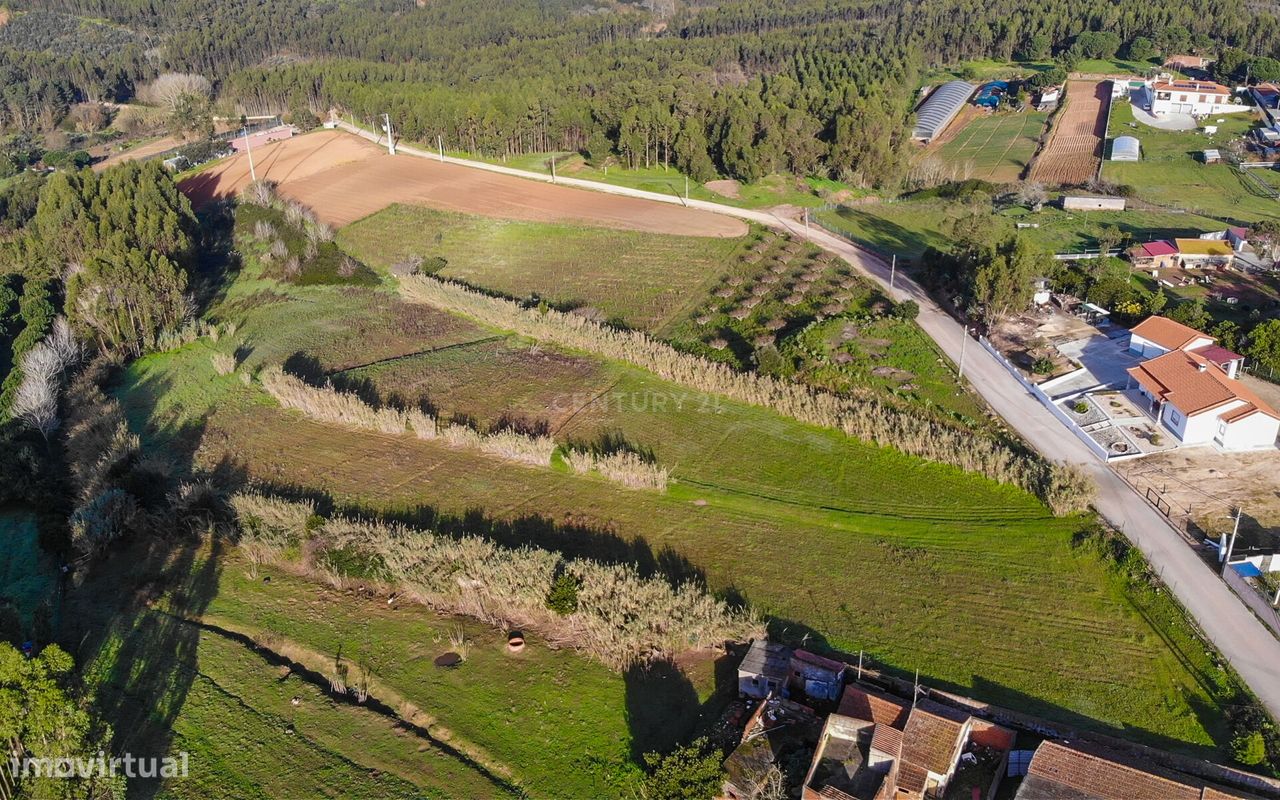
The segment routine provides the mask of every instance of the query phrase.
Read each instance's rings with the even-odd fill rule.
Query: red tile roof
[[[1231,89],[1215,82],[1185,80],[1157,82],[1152,89],[1156,91],[1178,91],[1222,95],[1230,95]]]
[[[1257,411],[1280,420],[1280,415],[1258,396],[1240,382],[1229,378],[1223,370],[1204,357],[1194,352],[1175,350],[1129,369],[1128,373],[1153,395],[1170,403],[1182,413],[1189,416],[1218,407],[1237,400],[1246,403],[1242,409],[1234,409],[1223,418],[1230,422]]]
[[[912,710],[903,734],[902,761],[906,764],[915,764],[937,774],[945,774],[949,772],[955,761],[963,744],[964,725],[967,715],[928,700],[920,700]]]
[[[1170,319],[1159,316],[1150,316],[1133,328],[1131,332],[1147,340],[1155,343],[1169,350],[1178,350],[1192,343],[1198,338],[1207,338],[1213,341],[1213,337]]]
[[[928,779],[927,771],[922,767],[908,763],[903,763],[898,766],[896,783],[897,789],[896,797],[903,798],[922,798]]]
[[[1186,781],[1120,762],[1069,743],[1046,741],[1038,747],[1028,767],[1028,782],[1036,778],[1064,788],[1070,792],[1038,792],[1036,796],[1066,796],[1099,800],[1200,800],[1210,798],[1238,800],[1247,797],[1205,785],[1188,777]]]
[[[857,719],[869,721],[901,730],[907,721],[909,710],[904,702],[877,692],[853,685],[846,687],[838,708],[839,714]]]
[[[871,748],[894,758],[900,758],[903,740],[901,731],[888,725],[878,724],[872,728]]]

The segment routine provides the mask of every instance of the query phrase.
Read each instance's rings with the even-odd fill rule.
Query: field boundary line
[[[328,377],[335,376],[425,355],[443,352],[450,350],[510,338],[511,334],[497,334],[468,341],[453,343],[406,354],[381,359],[337,370],[328,371],[324,374]]]

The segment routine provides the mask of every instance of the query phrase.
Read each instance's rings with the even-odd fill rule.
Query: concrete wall
[[[1261,413],[1255,413],[1227,425],[1225,433],[1221,437],[1223,448],[1229,450],[1248,450],[1275,447],[1277,437],[1280,433],[1280,421]]]
[[[1098,197],[1064,196],[1062,200],[1062,207],[1066,210],[1124,210],[1126,206],[1126,198]]]

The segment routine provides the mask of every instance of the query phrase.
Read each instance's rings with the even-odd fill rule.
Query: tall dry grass
[[[418,409],[375,408],[354,394],[339,391],[331,385],[315,387],[273,365],[261,371],[259,379],[264,389],[284,407],[295,409],[318,421],[339,424],[360,429],[395,435],[402,435],[411,432],[420,439],[439,440],[452,447],[477,450],[483,453],[513,462],[537,466],[548,466],[555,447],[555,441],[547,436],[534,436],[507,430],[483,433],[460,424],[442,424],[434,417]]]
[[[968,428],[918,416],[872,398],[842,396],[752,372],[739,372],[724,364],[682,352],[639,331],[615,329],[580,316],[542,307],[525,307],[513,301],[484,294],[463,285],[420,274],[400,277],[402,290],[408,298],[474,318],[484,324],[565,347],[591,352],[606,358],[628,362],[667,380],[749,404],[764,407],[802,422],[839,430],[850,436],[931,461],[950,465],[1005,483],[1016,485],[1038,495],[1057,513],[1071,513],[1086,508],[1092,496],[1088,479],[1072,467],[1057,465]],[[1081,488],[1079,495],[1070,495],[1071,486]]]
[[[670,585],[662,579],[643,577],[632,567],[565,558],[555,552],[527,546],[510,550],[478,536],[450,537],[401,525],[337,517],[317,524],[312,507],[302,504],[290,511],[288,501],[245,492],[230,501],[240,520],[240,546],[258,547],[255,558],[278,561],[338,584],[352,579],[378,583],[441,613],[469,616],[495,626],[533,630],[550,639],[570,644],[616,670],[693,649],[761,636],[761,623],[751,610],[732,608],[694,584]],[[572,574],[579,582],[577,611],[562,617],[546,606],[553,580],[561,573]]]
[[[598,453],[590,450],[568,449],[564,452],[564,458],[574,473],[582,474],[595,473],[629,488],[660,490],[666,490],[669,480],[669,473],[667,469],[646,460],[637,454],[625,451],[610,453]]]

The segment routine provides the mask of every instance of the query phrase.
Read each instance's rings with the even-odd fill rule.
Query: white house
[[[1147,358],[1151,358],[1176,350],[1190,350],[1215,344],[1216,340],[1209,335],[1164,317],[1151,316],[1132,329],[1129,346],[1130,351]]]
[[[1148,360],[1128,370],[1141,395],[1149,401],[1151,414],[1184,445],[1213,443],[1225,450],[1233,451],[1272,448],[1280,432],[1280,414],[1239,381],[1229,377],[1226,371],[1201,353],[1178,349]]]
[[[1151,113],[1158,117],[1165,116],[1172,113],[1199,116],[1208,116],[1249,110],[1248,106],[1234,102],[1230,88],[1213,82],[1190,80],[1169,80],[1156,82],[1151,88]]]

